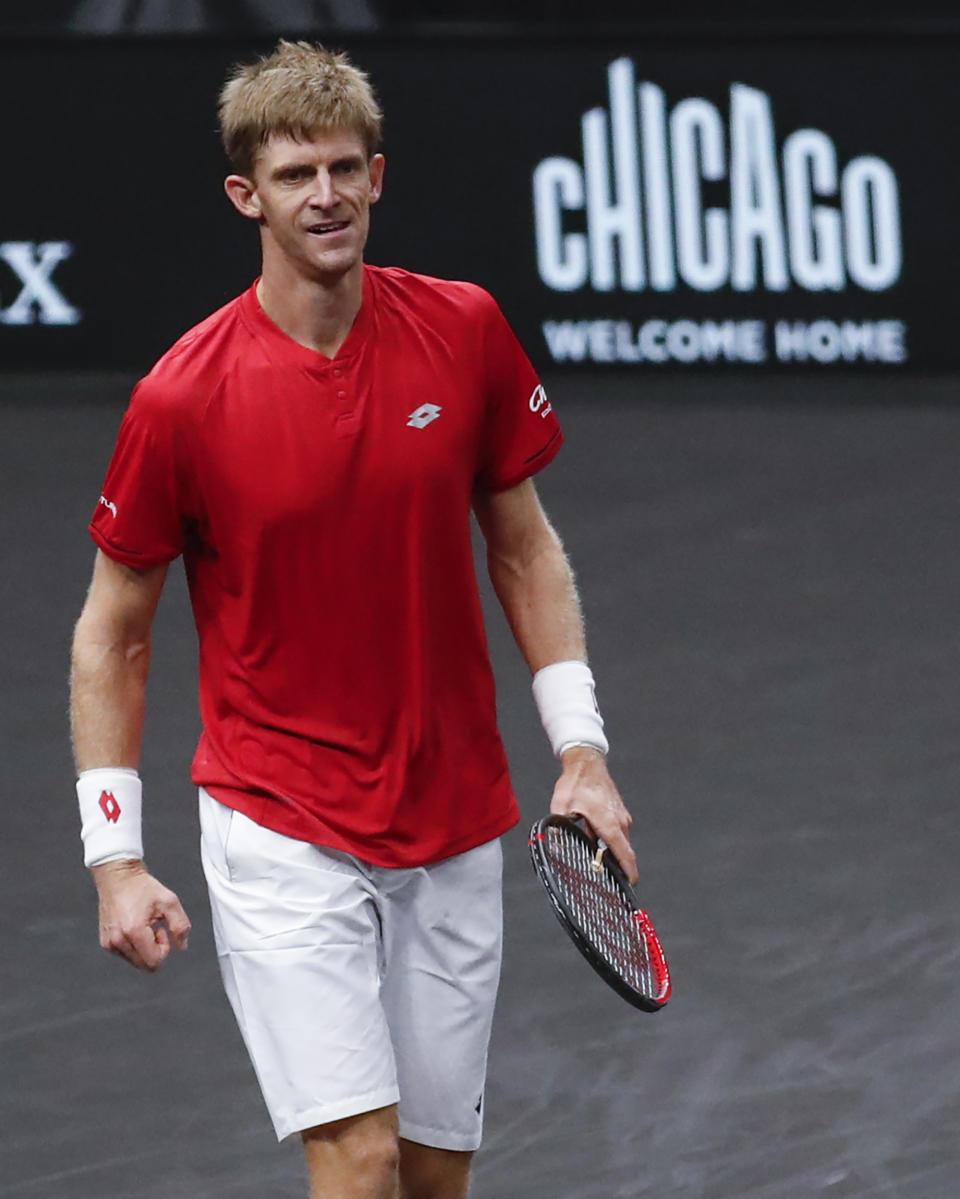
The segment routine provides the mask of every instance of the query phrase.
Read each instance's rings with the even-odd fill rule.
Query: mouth
[[[346,221],[331,221],[327,222],[319,222],[307,227],[306,232],[314,236],[324,237],[339,233],[348,228],[350,222]]]

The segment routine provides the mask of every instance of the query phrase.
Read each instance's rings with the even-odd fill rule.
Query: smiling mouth
[[[307,232],[312,235],[320,236],[324,236],[340,232],[348,227],[349,221],[340,221],[338,222],[330,222],[318,223],[307,227]]]

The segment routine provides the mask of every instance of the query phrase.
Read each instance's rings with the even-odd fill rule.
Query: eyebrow
[[[305,172],[314,173],[315,167],[312,162],[303,160],[280,164],[271,171],[270,175],[271,179],[280,179],[284,177],[300,174]],[[332,161],[329,165],[330,170],[342,165],[360,166],[366,161],[362,153],[347,153]]]
[[[298,174],[305,172],[313,173],[314,169],[312,164],[305,161],[299,162],[292,162],[281,164],[274,168],[270,173],[270,177],[274,179],[289,175]]]

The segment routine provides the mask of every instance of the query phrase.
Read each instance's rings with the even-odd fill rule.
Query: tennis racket
[[[664,1006],[671,994],[670,972],[657,933],[616,859],[603,842],[593,839],[574,821],[554,814],[536,822],[530,831],[529,844],[533,864],[562,926],[590,965],[618,994],[639,1009],[653,1013]]]

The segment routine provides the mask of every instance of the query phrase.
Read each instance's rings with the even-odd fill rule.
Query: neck
[[[363,283],[362,263],[358,262],[347,273],[328,279],[306,277],[297,272],[274,268],[265,259],[262,277],[257,289],[258,299],[266,315],[285,333],[300,344],[329,357],[335,356],[347,337],[361,306]]]

